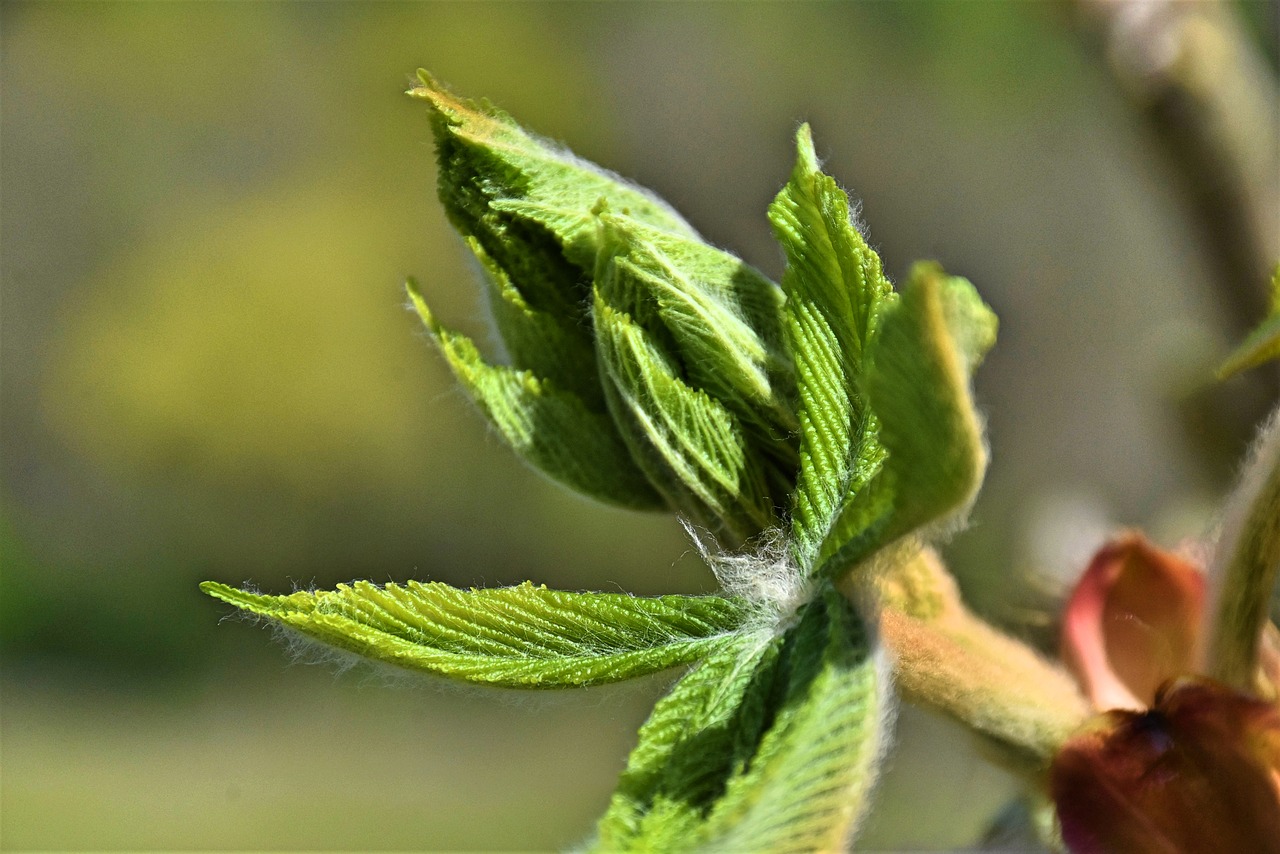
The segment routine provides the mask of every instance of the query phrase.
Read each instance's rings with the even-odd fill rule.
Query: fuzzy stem
[[[1242,480],[1229,504],[1212,572],[1212,603],[1208,612],[1210,624],[1209,666],[1211,674],[1230,685],[1254,691],[1259,673],[1259,657],[1264,631],[1267,625],[1270,596],[1280,573],[1280,410],[1276,411],[1263,430],[1244,472]]]
[[[844,594],[865,600],[871,592],[878,602],[880,637],[893,655],[896,684],[907,700],[952,716],[1000,746],[1014,767],[1043,771],[1059,746],[1089,715],[1090,709],[1071,676],[1020,641],[1003,634],[970,612],[962,603],[955,583],[933,551],[926,549],[875,574],[874,592],[846,583]]]

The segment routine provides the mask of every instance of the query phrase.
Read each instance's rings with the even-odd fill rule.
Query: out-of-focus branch
[[[1091,42],[1099,48],[1126,95],[1144,115],[1171,158],[1221,279],[1222,293],[1231,300],[1232,320],[1240,337],[1264,316],[1267,302],[1266,283],[1280,252],[1280,86],[1227,3],[1180,0],[1074,0],[1078,18]]]

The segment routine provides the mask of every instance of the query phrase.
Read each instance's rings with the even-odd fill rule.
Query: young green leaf
[[[820,171],[807,124],[797,134],[797,160],[789,181],[770,207],[769,215],[776,236],[786,253],[784,325],[795,368],[799,405],[801,462],[791,509],[797,563],[806,570],[812,570],[818,551],[831,532],[839,509],[876,473],[883,455],[876,437],[876,423],[859,390],[865,359],[880,313],[893,301],[892,287],[883,274],[879,256],[868,246],[851,221],[848,199],[832,179]]]
[[[741,772],[755,752],[766,725],[779,664],[782,639],[765,632],[744,633],[710,655],[679,680],[669,694],[659,701],[642,730],[606,814],[600,820],[594,847],[604,852],[688,850],[699,828],[733,774]]]
[[[849,604],[828,585],[784,633],[746,633],[688,673],[657,706],[646,724],[598,833],[597,846],[606,851],[706,850],[775,852],[838,848],[848,840],[865,807],[885,733],[887,681],[859,619]]]
[[[689,384],[704,391],[734,413],[747,428],[758,434],[758,452],[768,456],[794,456],[787,441],[797,425],[786,399],[791,369],[781,343],[780,315],[784,297],[779,287],[736,257],[703,243],[654,229],[628,217],[601,210],[601,248],[595,273],[595,287],[610,305],[631,315],[640,326],[668,341],[668,350]]]
[[[744,773],[732,779],[699,833],[699,850],[730,852],[750,850],[765,852],[844,850],[849,844],[866,809],[888,733],[890,691],[886,662],[874,653],[862,621],[844,598],[828,586],[810,605],[789,640],[786,656],[787,682],[773,722]]]
[[[595,364],[594,348],[590,337],[582,334],[583,319],[576,314],[567,323],[566,318],[533,307],[525,299],[521,291],[513,285],[507,272],[493,261],[474,237],[465,237],[465,241],[481,264],[489,296],[490,309],[510,363],[515,367],[550,381],[581,399],[592,411],[604,414],[606,409],[597,371],[591,369]],[[424,301],[420,296],[414,299],[415,305]]]
[[[764,462],[752,452],[740,422],[724,405],[700,389],[692,388],[679,375],[679,368],[657,340],[624,311],[613,308],[597,288],[593,311],[599,359],[608,402],[614,419],[636,462],[673,508],[701,524],[723,531],[742,542],[774,523],[773,509]]]
[[[661,509],[663,502],[634,463],[622,439],[606,412],[592,410],[579,396],[532,372],[485,363],[471,340],[439,325],[411,279],[406,286],[413,306],[441,350],[452,371],[509,444],[531,465],[559,482],[602,501],[636,509]]]
[[[1280,358],[1280,264],[1277,265],[1272,275],[1270,309],[1267,316],[1263,321],[1228,358],[1217,372],[1219,379],[1224,379],[1270,360]]]
[[[461,99],[440,86],[424,71],[419,71],[420,83],[407,93],[429,104],[439,167],[439,197],[450,219],[487,268],[502,270],[506,279],[492,293],[495,318],[519,368],[531,368],[565,388],[580,391],[579,383],[596,381],[587,300],[599,235],[592,209],[603,198],[612,209],[663,230],[697,239],[696,233],[676,212],[655,196],[523,129],[508,115],[487,102]],[[576,342],[561,353],[544,353],[536,361],[528,355],[549,343],[544,329],[548,323],[561,327],[555,338]],[[520,310],[507,309],[516,300]],[[531,325],[531,313],[539,316]]]
[[[363,581],[329,590],[277,596],[256,594],[208,581],[200,589],[212,596],[325,643],[376,660],[453,679],[486,685],[536,689],[577,687],[618,681],[693,662],[732,646],[750,608],[740,601],[714,596],[667,596],[643,598],[620,594],[560,592],[527,583],[508,588],[460,590],[441,583],[374,584]]]

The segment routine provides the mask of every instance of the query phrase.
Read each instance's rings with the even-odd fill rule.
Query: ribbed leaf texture
[[[637,463],[674,509],[703,525],[724,532],[741,542],[776,522],[768,496],[768,478],[763,460],[750,452],[747,436],[738,418],[719,401],[685,382],[663,344],[625,312],[612,307],[598,289],[593,312],[606,395],[614,420]]]
[[[884,455],[876,437],[876,422],[861,396],[860,385],[866,356],[882,310],[895,299],[877,254],[869,247],[851,220],[848,198],[832,179],[820,171],[808,126],[802,126],[797,136],[798,156],[790,180],[772,204],[769,214],[776,236],[786,253],[784,326],[795,369],[800,427],[800,468],[792,497],[791,518],[797,561],[804,570],[811,570],[841,508],[876,474]],[[843,543],[834,543],[826,549],[833,552]],[[846,539],[858,532],[847,531]]]
[[[438,324],[411,280],[407,286],[412,303],[455,375],[503,437],[521,457],[549,477],[601,501],[638,509],[659,509],[664,503],[635,463],[608,414],[590,409],[581,397],[530,371],[486,364],[471,340]]]
[[[700,850],[724,852],[753,851],[782,852],[842,851],[850,842],[866,809],[890,725],[889,682],[886,662],[871,652],[872,646],[857,614],[843,597],[828,587],[807,609],[786,649],[786,686],[772,724],[745,772],[732,780],[699,834]]]
[[[379,661],[465,682],[516,688],[566,688],[620,681],[715,655],[736,643],[735,633],[750,611],[741,601],[715,596],[668,596],[644,598],[621,594],[560,592],[527,583],[507,588],[461,590],[441,583],[374,584],[362,581],[331,590],[277,596],[256,594],[209,581],[200,588],[210,595],[327,644]]]
[[[601,249],[595,275],[595,287],[614,307],[627,311],[646,329],[662,328],[688,382],[725,404],[741,420],[775,442],[795,429],[795,420],[776,379],[789,376],[791,366],[782,351],[780,317],[784,296],[779,287],[736,257],[699,241],[671,235],[631,219],[605,211],[601,213]]]
[[[600,822],[594,848],[600,851],[688,851],[704,818],[724,791],[728,779],[746,767],[765,729],[778,672],[782,640],[765,631],[744,634],[711,655],[680,679],[671,692],[659,701],[639,733],[639,738],[607,811]]]
[[[599,232],[591,209],[602,199],[615,209],[654,227],[697,239],[694,230],[660,198],[520,127],[509,115],[487,102],[457,97],[420,70],[420,83],[408,92],[431,107],[439,170],[439,197],[450,219],[486,267],[503,271],[507,279],[490,290],[495,318],[517,368],[530,368],[564,388],[578,391],[591,404],[598,402],[579,387],[595,380],[587,303]],[[559,337],[575,343],[555,350],[542,350],[548,322],[560,326]]]
[[[680,851],[693,850],[782,852],[841,848],[850,838],[865,807],[886,728],[887,683],[857,615],[843,598],[828,586],[785,633],[747,633],[693,670],[658,704],[644,728],[608,812],[600,824],[596,845],[603,851]]]

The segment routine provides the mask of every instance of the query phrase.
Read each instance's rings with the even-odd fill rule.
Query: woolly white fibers
[[[760,608],[761,622],[769,622],[775,633],[780,634],[793,623],[799,610],[813,598],[815,584],[804,576],[791,555],[787,536],[777,528],[767,529],[751,542],[746,550],[737,554],[722,552],[710,532],[697,530],[688,520],[680,519],[681,524],[701,556],[710,567],[726,593],[743,598]]]

